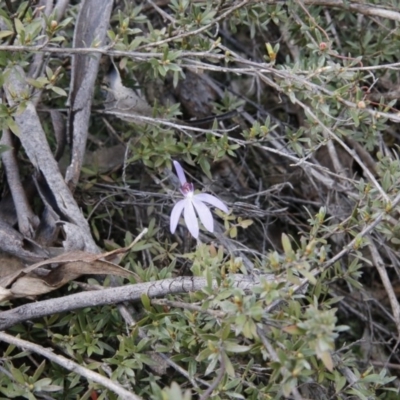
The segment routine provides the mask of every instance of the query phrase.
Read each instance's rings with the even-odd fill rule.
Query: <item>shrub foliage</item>
[[[180,0],[139,2],[92,0],[47,2],[1,0],[0,6],[1,152],[0,251],[1,341],[0,390],[2,398],[53,399],[360,399],[397,399],[400,330],[399,281],[400,164],[399,160],[400,16],[398,1],[336,1]],[[229,206],[230,214],[215,211],[215,233],[202,230],[198,241],[193,240],[182,222],[173,236],[169,229],[169,213],[180,196],[177,180],[172,171],[172,160],[179,160],[197,190],[215,194]]]

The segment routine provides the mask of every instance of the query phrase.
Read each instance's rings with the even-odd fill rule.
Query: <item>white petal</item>
[[[192,201],[194,206],[201,221],[204,226],[209,232],[213,232],[214,224],[213,218],[211,213],[208,207],[202,202],[198,199],[193,197]]]
[[[216,197],[212,195],[204,193],[200,193],[193,196],[193,199],[197,199],[204,202],[208,203],[218,208],[226,213],[230,212],[229,211],[226,205],[220,200]]]
[[[186,182],[186,179],[184,171],[179,162],[175,161],[173,161],[178,177],[180,181],[182,187]]]
[[[193,206],[191,199],[185,199],[184,218],[189,231],[192,235],[193,237],[197,239],[199,234],[199,228],[197,219]]]
[[[170,218],[170,230],[172,234],[174,233],[178,224],[180,216],[185,206],[186,199],[177,202],[173,208]]]

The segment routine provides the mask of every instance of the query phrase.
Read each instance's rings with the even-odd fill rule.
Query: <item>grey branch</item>
[[[57,205],[60,211],[74,223],[80,231],[84,242],[85,250],[96,253],[98,249],[92,238],[89,226],[76,202],[66,184],[59,170],[58,165],[53,156],[34,104],[32,101],[27,101],[24,111],[14,118],[20,130],[19,138],[30,160],[36,169],[41,171],[48,185],[52,190]],[[5,85],[5,89],[7,100],[10,105],[15,105],[15,98],[23,98],[29,91],[25,73],[20,66],[15,66],[10,68],[8,76]]]
[[[39,224],[39,219],[33,212],[31,208],[22,184],[20,177],[17,159],[16,155],[16,151],[13,147],[11,132],[7,129],[4,129],[0,144],[10,147],[10,150],[5,151],[1,156],[6,173],[9,186],[17,215],[19,231],[21,234],[32,239],[35,230]]]
[[[51,361],[72,372],[84,377],[89,380],[100,384],[120,396],[125,400],[141,400],[141,398],[125,389],[110,379],[86,368],[60,355],[55,354],[52,349],[47,349],[39,345],[15,337],[4,332],[0,332],[0,341],[2,341],[14,345],[18,347],[41,355]]]
[[[151,298],[165,296],[169,294],[185,293],[198,291],[207,286],[207,282],[206,278],[198,277],[182,277],[123,286],[87,292],[83,292],[59,298],[46,300],[28,304],[6,311],[0,313],[0,330],[6,329],[16,324],[32,319],[67,311],[88,307],[107,305],[120,303],[126,301],[139,301],[144,294]],[[234,285],[244,290],[249,290],[260,281],[257,278],[238,274],[231,277],[234,281]],[[263,276],[268,280],[277,280],[274,275]],[[216,288],[218,283],[214,280],[213,284]]]
[[[89,119],[91,112],[91,107],[95,81],[98,73],[100,58],[100,54],[84,55],[86,54],[75,54],[72,63],[70,92],[68,103],[70,107],[69,117],[71,136],[72,134],[72,157],[71,162],[67,170],[65,179],[70,189],[74,190],[78,182],[83,163],[88,132]],[[82,2],[74,33],[73,47],[81,47],[90,46],[97,42],[101,47],[104,43],[113,5],[113,2],[108,0],[86,0]]]

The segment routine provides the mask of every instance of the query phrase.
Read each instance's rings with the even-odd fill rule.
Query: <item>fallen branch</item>
[[[100,306],[120,303],[126,301],[136,301],[140,300],[142,295],[146,295],[150,298],[162,297],[171,294],[185,293],[198,291],[207,286],[207,279],[200,277],[179,277],[151,282],[141,283],[87,292],[83,292],[59,298],[40,301],[35,303],[26,304],[4,312],[0,313],[0,330],[3,330],[21,322],[57,313],[64,312],[87,307]],[[245,290],[249,290],[255,285],[259,283],[258,279],[248,276],[238,274],[230,276],[234,281],[234,286]],[[266,275],[265,278],[269,280],[276,280],[275,275]],[[215,280],[212,285],[217,288],[217,283]]]
[[[16,346],[25,350],[28,350],[38,354],[72,372],[84,377],[89,380],[97,383],[112,391],[126,400],[141,400],[141,398],[125,389],[110,379],[86,368],[60,355],[55,354],[52,349],[47,349],[39,345],[15,337],[4,332],[0,332],[0,341],[2,341]]]

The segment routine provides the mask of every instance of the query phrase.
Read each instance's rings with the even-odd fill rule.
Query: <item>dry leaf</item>
[[[114,275],[127,278],[135,274],[105,259],[115,258],[119,254],[127,252],[135,243],[135,240],[130,246],[111,251],[103,254],[97,254],[80,251],[72,251],[34,264],[23,269],[20,265],[10,269],[4,269],[0,276],[0,287],[4,290],[0,292],[0,302],[10,298],[27,297],[31,297],[47,293],[57,289],[82,275]],[[59,265],[50,270],[42,268],[49,265]]]
[[[64,264],[48,272],[48,274],[44,276],[39,276],[36,271],[20,278],[13,284],[10,290],[14,298],[38,296],[55,290],[61,287],[71,281],[76,279],[82,275],[98,274],[105,275],[114,275],[127,278],[133,275],[131,272],[117,265],[101,260],[97,260],[93,262],[76,261]]]

